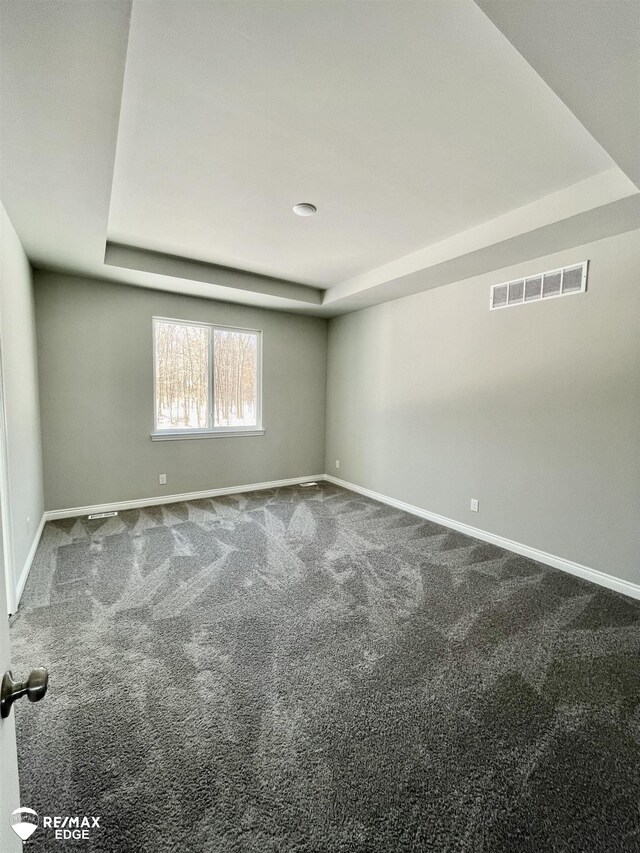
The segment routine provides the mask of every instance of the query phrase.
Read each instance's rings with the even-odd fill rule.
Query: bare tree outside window
[[[257,335],[253,333],[214,329],[214,414],[215,426],[244,426],[257,425]]]
[[[159,431],[199,429],[239,429],[259,426],[258,381],[259,333],[172,321],[154,320],[155,345],[155,428]]]

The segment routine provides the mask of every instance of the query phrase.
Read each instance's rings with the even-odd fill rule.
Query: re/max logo
[[[55,840],[82,840],[90,838],[90,830],[96,829],[100,829],[100,817],[90,816],[42,816],[42,825],[43,829],[53,829],[55,833]]]

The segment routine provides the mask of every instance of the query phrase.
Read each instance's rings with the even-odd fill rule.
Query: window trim
[[[262,330],[218,324],[203,321],[187,320],[154,315],[152,319],[153,393],[152,427],[150,435],[152,441],[195,439],[218,437],[256,436],[265,434],[262,419],[262,374],[263,334]],[[229,426],[201,428],[189,428],[162,430],[156,428],[157,395],[156,376],[157,363],[156,352],[156,325],[161,322],[210,328],[209,345],[209,401],[211,406],[210,417],[213,425],[215,391],[214,350],[214,330],[220,330],[255,334],[257,342],[256,387],[256,424],[248,426]]]

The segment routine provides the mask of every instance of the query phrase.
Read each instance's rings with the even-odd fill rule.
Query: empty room
[[[118,853],[640,853],[640,0],[0,0],[0,852],[75,850]]]

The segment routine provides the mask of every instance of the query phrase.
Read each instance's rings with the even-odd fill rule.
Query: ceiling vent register
[[[490,306],[491,310],[518,305],[549,298],[586,292],[588,260],[580,263],[496,285],[491,287]]]

